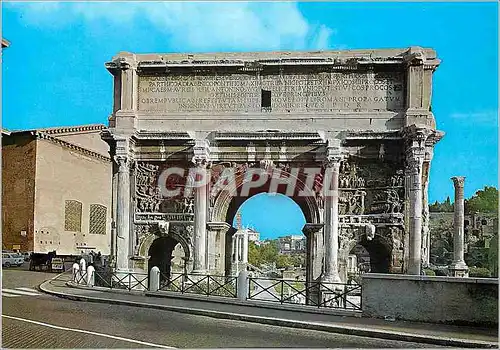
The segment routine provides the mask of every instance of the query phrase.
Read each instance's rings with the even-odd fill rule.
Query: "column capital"
[[[429,128],[416,126],[417,125],[410,125],[402,129],[402,135],[405,141],[407,147],[412,146],[424,147],[426,142],[431,135],[435,134],[435,132],[435,130]],[[436,135],[442,134],[442,132],[438,132]]]
[[[340,163],[343,159],[341,143],[341,139],[329,139],[327,141],[325,158],[323,161],[323,166],[330,168],[335,168],[338,172],[339,166],[340,168]]]
[[[455,187],[458,188],[462,188],[464,187],[465,177],[463,176],[456,176],[451,178],[452,182],[453,181]]]
[[[306,237],[311,234],[313,234],[319,232],[323,229],[324,225],[325,224],[318,224],[310,223],[306,223],[302,229],[302,231]]]
[[[206,139],[196,139],[193,148],[193,156],[191,162],[196,166],[205,168],[210,166],[210,154],[209,141]]]
[[[130,161],[128,156],[126,155],[118,154],[120,155],[115,155],[113,158],[115,162],[118,166],[119,168],[119,172],[127,172],[130,165]]]

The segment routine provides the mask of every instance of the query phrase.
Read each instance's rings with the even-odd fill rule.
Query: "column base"
[[[450,275],[454,277],[468,277],[469,275],[469,269],[465,262],[461,261],[457,262],[453,262],[448,268],[450,272]]]
[[[199,270],[193,270],[188,274],[193,275],[207,275],[207,270],[197,269]]]
[[[332,274],[330,275],[326,275],[322,276],[321,281],[321,282],[328,283],[342,283],[342,281],[339,275],[340,274]]]

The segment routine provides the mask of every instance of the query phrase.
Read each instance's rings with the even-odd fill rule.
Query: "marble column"
[[[339,195],[338,187],[339,173],[341,157],[332,157],[326,162],[325,177],[325,181],[323,185],[324,193],[324,231],[325,265],[324,274],[322,280],[325,282],[341,282],[338,270],[338,251],[339,245],[338,241],[339,229],[338,199]]]
[[[232,240],[232,261],[234,264],[237,260],[237,256],[236,251],[237,253],[236,246],[236,237],[237,236],[233,235]]]
[[[249,263],[248,262],[248,232],[249,231],[245,230],[243,235],[242,236],[243,243],[242,252],[242,262],[245,264]]]
[[[194,248],[194,257],[193,274],[205,274],[207,269],[206,263],[207,243],[207,185],[200,185],[194,187],[194,238],[193,242]],[[207,177],[207,173],[206,164],[203,162],[196,162],[197,167],[196,172],[199,176]]]
[[[126,155],[116,155],[114,159],[118,166],[118,171],[116,189],[117,193],[116,197],[117,201],[116,205],[117,209],[116,216],[116,244],[117,248],[116,255],[116,270],[126,270],[129,268],[130,228],[130,183],[129,160]]]
[[[422,193],[422,160],[418,157],[412,157],[407,160],[407,172],[409,175],[409,207],[409,260],[407,273],[411,275],[420,275],[421,271],[422,234],[422,204],[423,200]]]
[[[464,185],[465,177],[452,177],[455,189],[454,214],[454,258],[450,268],[454,277],[466,277],[468,269],[464,259]]]

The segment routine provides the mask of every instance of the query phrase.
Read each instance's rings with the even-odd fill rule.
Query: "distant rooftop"
[[[67,126],[57,127],[43,128],[27,129],[11,130],[10,133],[32,132],[36,131],[45,133],[46,134],[60,134],[77,133],[102,130],[107,127],[103,124],[88,124],[84,125]]]

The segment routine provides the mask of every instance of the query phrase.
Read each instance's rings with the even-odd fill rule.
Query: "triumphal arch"
[[[434,146],[443,135],[436,127],[431,107],[432,76],[440,61],[432,49],[413,47],[404,49],[329,51],[190,54],[137,54],[122,52],[105,65],[114,78],[113,112],[103,138],[109,143],[114,162],[113,181],[113,254],[117,271],[146,271],[154,264],[168,271],[174,245],[180,242],[185,254],[185,272],[230,274],[235,254],[232,223],[240,205],[255,193],[275,192],[287,195],[301,207],[307,222],[302,231],[307,237],[307,280],[345,281],[348,256],[355,246],[362,245],[369,252],[372,271],[417,274],[429,259],[429,219],[427,201],[430,167]]]

